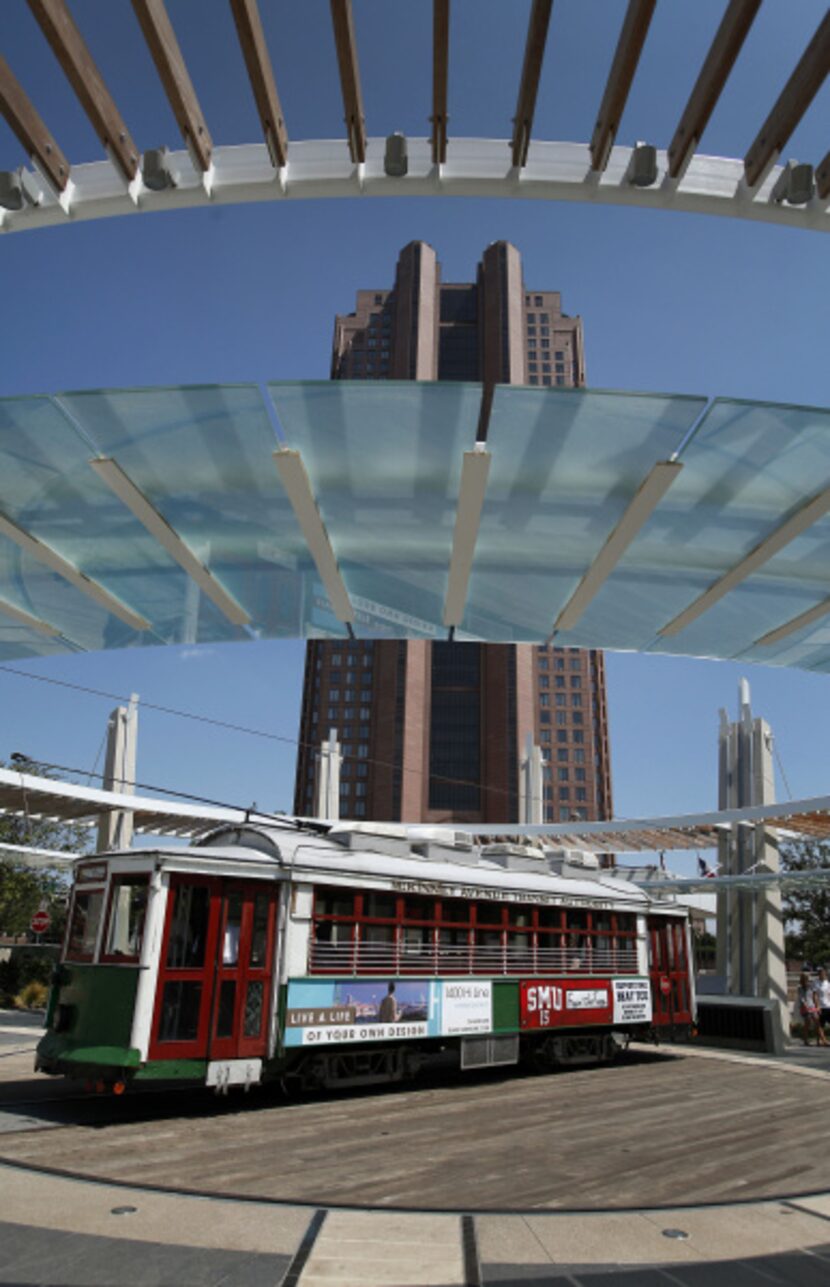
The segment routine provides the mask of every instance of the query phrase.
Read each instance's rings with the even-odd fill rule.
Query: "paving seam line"
[[[810,1209],[801,1205],[797,1201],[785,1200],[780,1204],[800,1213],[808,1215],[830,1223],[830,1216]]]
[[[315,1243],[321,1231],[327,1215],[327,1211],[319,1207],[315,1212],[278,1287],[297,1287]]]
[[[464,1213],[461,1217],[461,1236],[465,1287],[482,1287],[482,1281],[476,1229],[474,1215]]]

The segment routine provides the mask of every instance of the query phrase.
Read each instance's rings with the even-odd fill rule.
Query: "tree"
[[[68,873],[55,868],[35,868],[27,865],[22,856],[18,858],[0,849],[0,934],[15,937],[27,931],[33,914],[43,902],[53,918],[48,937],[54,941],[61,938],[66,917],[66,899],[69,883]],[[30,818],[24,815],[0,815],[0,843],[75,853],[84,853],[90,850],[90,831],[83,826]],[[35,762],[17,757],[12,768],[39,776],[52,776]]]
[[[783,869],[789,872],[828,871],[828,883],[810,888],[788,889],[783,896],[787,956],[815,964],[830,963],[830,843],[807,839],[802,839],[782,843],[780,852]]]

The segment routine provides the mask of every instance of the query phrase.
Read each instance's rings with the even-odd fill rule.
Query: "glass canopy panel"
[[[654,601],[652,612],[643,618],[658,631],[830,483],[830,412],[820,409],[719,400],[713,403],[682,454],[685,469],[626,558],[624,570],[648,580],[675,569],[672,600]],[[744,657],[782,664],[784,655],[794,656],[795,641],[783,641],[772,649],[755,649],[756,640],[830,596],[830,517],[824,516],[787,545],[756,572],[676,635],[655,637],[652,650],[680,654],[719,657]],[[687,602],[676,602],[683,592]]]
[[[24,530],[45,543],[72,565],[151,623],[149,631],[136,631],[5,536],[0,537],[0,597],[60,630],[71,646],[91,650],[147,644],[213,641],[238,637],[239,633],[227,622],[88,465],[95,453],[57,403],[45,397],[0,400],[0,510]],[[23,656],[32,654],[25,639],[19,635]]]
[[[465,630],[477,615],[493,622],[488,638],[506,640],[544,640],[557,617],[620,519],[655,462],[670,459],[705,406],[704,398],[576,390],[497,387],[494,397],[487,442],[493,458],[469,591]],[[606,647],[614,636],[614,622],[605,618],[596,629]],[[570,644],[574,634],[556,638]]]
[[[300,450],[346,586],[357,613],[356,632],[365,637],[446,637],[442,617],[451,553],[463,452],[474,447],[482,387],[458,382],[329,381],[314,383],[269,384],[268,388],[289,446]],[[489,638],[486,620],[477,620],[470,628]]]
[[[277,443],[265,405],[257,387],[240,385],[82,392],[63,395],[62,401],[101,456],[113,458],[189,548],[251,616],[251,633],[273,638],[303,635],[304,602],[316,576],[313,563],[278,477],[272,455]],[[204,619],[224,638],[244,637],[181,572]]]

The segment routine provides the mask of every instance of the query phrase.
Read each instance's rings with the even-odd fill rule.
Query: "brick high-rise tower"
[[[337,640],[308,642],[294,808],[299,815],[314,812],[317,748],[333,726],[344,750],[339,806],[343,817],[393,821],[516,822],[519,818],[519,768],[529,732],[544,752],[544,818],[549,821],[608,818],[612,813],[605,675],[603,653],[530,645]],[[559,292],[525,288],[519,251],[507,242],[494,243],[483,253],[475,283],[442,283],[435,252],[427,243],[412,242],[400,252],[393,289],[357,291],[355,313],[336,316],[331,373],[333,379],[481,380],[486,390],[499,383],[574,387],[585,383],[582,323],[562,313]]]

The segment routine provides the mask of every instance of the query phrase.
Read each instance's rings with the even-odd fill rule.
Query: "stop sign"
[[[668,995],[671,990],[671,983],[669,977],[663,976],[660,981],[660,990],[663,995]]]
[[[51,918],[49,912],[42,908],[34,914],[30,923],[30,927],[33,933],[37,934],[41,934],[48,930],[51,924]]]

